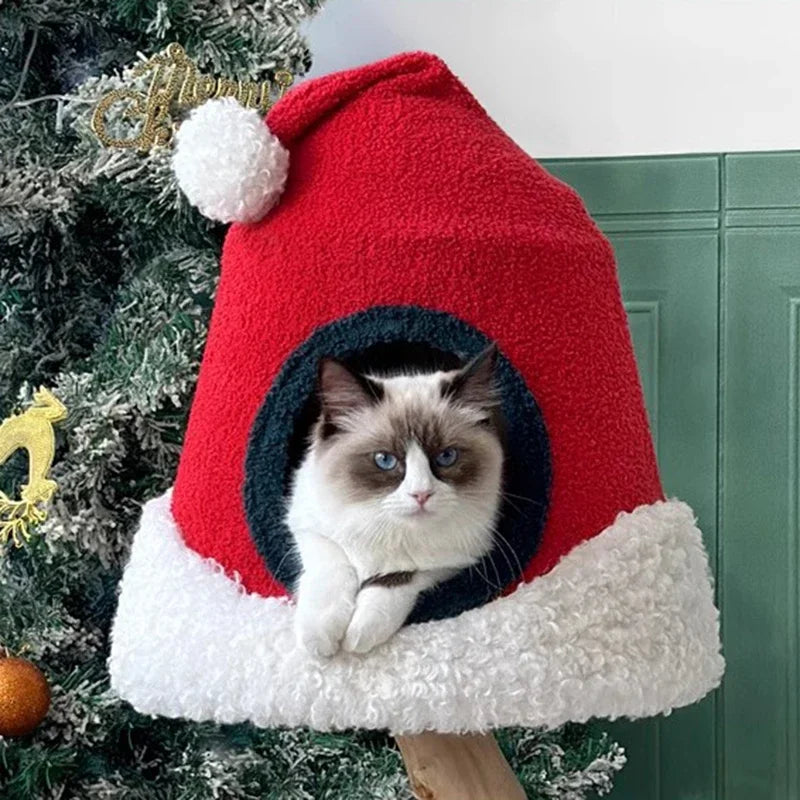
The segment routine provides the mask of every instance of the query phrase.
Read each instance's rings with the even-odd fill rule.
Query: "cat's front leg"
[[[309,652],[318,657],[330,657],[338,651],[355,609],[359,582],[356,572],[343,551],[338,545],[325,537],[315,534],[310,534],[297,541],[303,563],[303,568],[295,594],[296,605],[295,630],[298,643]]]
[[[342,644],[343,650],[356,653],[366,653],[389,639],[405,622],[412,610],[420,593],[452,573],[448,571],[426,571],[411,573],[394,573],[393,576],[408,576],[406,580],[386,576],[390,580],[367,582],[358,593],[356,600],[356,606]]]

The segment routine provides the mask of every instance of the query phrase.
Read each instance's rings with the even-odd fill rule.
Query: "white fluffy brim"
[[[259,726],[310,726],[318,729],[387,728],[396,733],[434,729],[444,732],[478,731],[513,725],[553,727],[594,717],[645,717],[695,702],[719,684],[724,668],[707,558],[691,509],[675,499],[623,513],[601,534],[575,548],[549,573],[488,604],[451,619],[404,627],[385,645],[364,656],[341,653],[330,660],[317,660],[296,646],[293,631],[294,606],[288,601],[248,594],[217,565],[187,548],[171,515],[169,493],[147,504],[123,578],[109,661],[112,687],[142,713],[229,723],[249,720]]]

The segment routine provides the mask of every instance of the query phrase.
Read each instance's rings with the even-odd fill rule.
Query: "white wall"
[[[800,0],[400,0],[327,0],[327,5],[307,28],[315,61],[312,76],[350,67],[406,50],[427,49],[442,56],[504,128],[531,154],[541,157],[779,149],[800,149]]]

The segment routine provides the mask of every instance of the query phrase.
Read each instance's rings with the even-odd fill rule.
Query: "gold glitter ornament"
[[[5,544],[11,537],[17,547],[21,547],[24,540],[30,539],[32,527],[44,521],[48,515],[44,506],[57,490],[57,483],[48,477],[55,451],[54,424],[65,419],[67,415],[66,407],[47,389],[42,387],[34,393],[34,403],[22,413],[10,416],[0,424],[0,466],[18,449],[28,450],[28,482],[22,485],[19,500],[12,499],[0,490],[0,543]]]
[[[91,119],[91,128],[104,146],[118,148],[132,148],[145,152],[155,147],[169,144],[177,124],[172,122],[171,114],[178,110],[197,107],[209,99],[231,96],[246,108],[254,108],[264,115],[274,102],[273,83],[280,98],[293,81],[293,75],[287,70],[275,70],[272,82],[235,81],[225,78],[201,74],[194,63],[179,44],[173,42],[165,50],[136,65],[132,71],[134,79],[151,73],[149,86],[146,93],[130,88],[118,88],[105,95],[96,106]],[[120,103],[126,104],[121,118],[140,122],[138,133],[127,138],[115,137],[109,133],[106,120],[110,109]]]
[[[0,656],[0,737],[21,737],[29,734],[38,726],[45,716],[50,706],[51,694],[48,683],[43,673],[36,666],[26,659],[18,657],[4,657]]]

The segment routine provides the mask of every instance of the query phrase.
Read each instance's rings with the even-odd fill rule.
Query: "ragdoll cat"
[[[414,371],[387,375],[359,374],[337,360],[320,361],[317,390],[322,411],[311,433],[309,448],[295,474],[289,498],[287,520],[303,567],[295,589],[298,642],[317,656],[332,656],[339,648],[363,654],[390,638],[404,624],[419,594],[478,561],[490,551],[500,503],[503,461],[499,399],[494,382],[496,350],[493,346],[461,369],[426,373]]]

